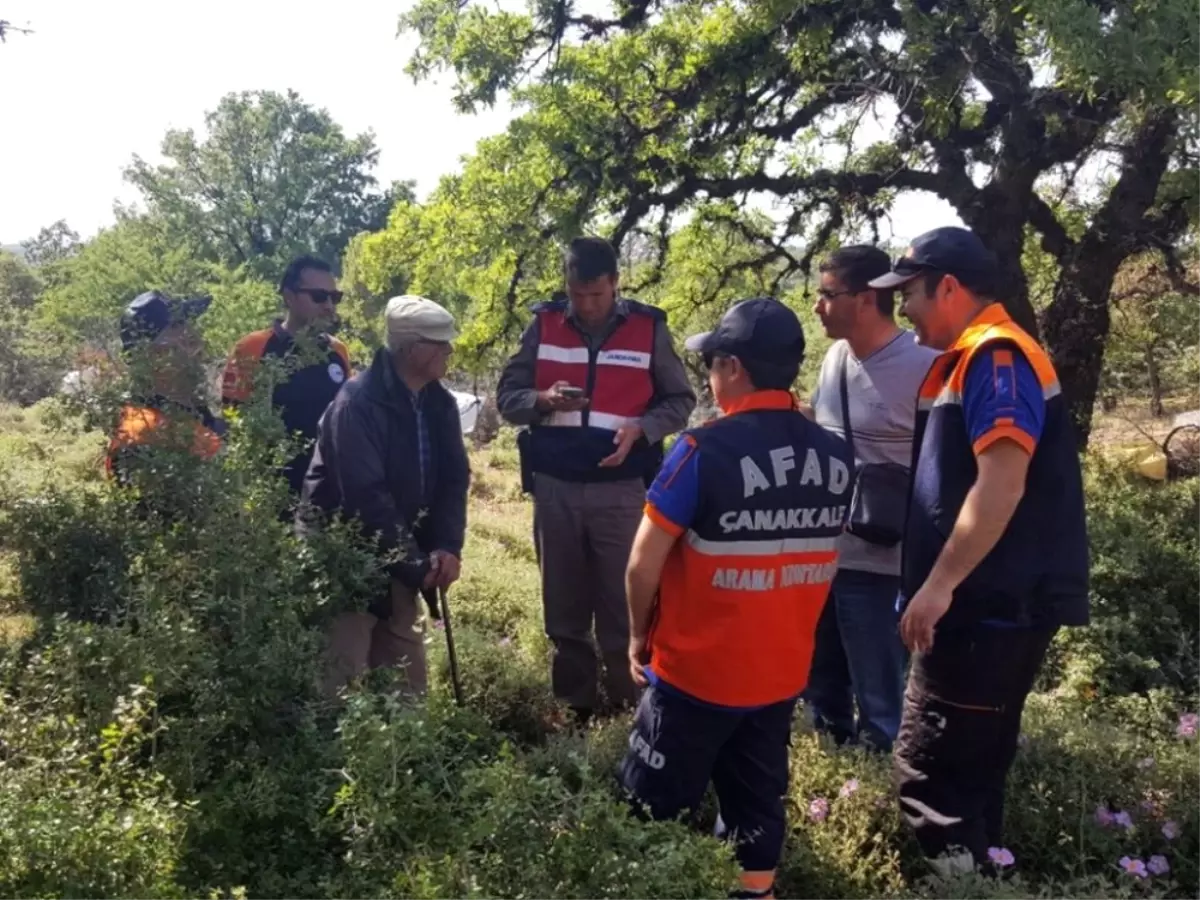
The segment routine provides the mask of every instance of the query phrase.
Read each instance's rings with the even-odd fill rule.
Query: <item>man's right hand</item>
[[[422,584],[422,590],[430,590],[435,588],[438,584],[440,574],[439,569],[440,559],[436,556],[431,554],[430,558],[431,566],[424,578]]]
[[[537,409],[542,412],[568,412],[579,411],[585,408],[589,402],[587,397],[573,398],[568,398],[561,393],[559,389],[570,386],[567,381],[559,381],[546,390],[538,392],[536,404]]]

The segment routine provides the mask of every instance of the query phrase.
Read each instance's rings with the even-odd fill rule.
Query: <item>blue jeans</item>
[[[833,736],[839,744],[860,742],[889,753],[899,729],[903,702],[907,653],[899,636],[896,600],[899,589],[899,577],[852,570],[840,570],[836,575],[816,631],[814,653],[808,686],[802,698],[812,711],[814,727]]]

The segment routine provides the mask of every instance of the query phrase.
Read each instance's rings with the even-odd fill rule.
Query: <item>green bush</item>
[[[538,575],[530,555],[528,501],[516,493],[505,445],[483,451],[488,489],[474,493],[463,580],[450,594],[466,708],[452,705],[444,631],[427,630],[432,690],[427,706],[406,705],[391,697],[392,675],[375,672],[338,704],[317,694],[325,627],[338,611],[361,608],[386,582],[373,552],[351,527],[334,523],[303,543],[291,535],[283,484],[265,475],[288,451],[277,420],[254,400],[235,417],[226,450],[210,464],[168,454],[132,496],[81,470],[56,481],[44,477],[57,459],[93,456],[101,441],[63,420],[63,433],[42,440],[54,417],[21,413],[0,452],[16,475],[0,486],[0,541],[5,587],[37,621],[34,630],[13,628],[0,673],[0,888],[10,896],[724,896],[735,873],[729,848],[706,835],[715,811],[711,796],[690,823],[642,823],[631,817],[613,776],[629,742],[629,715],[571,730],[547,686],[549,645],[542,631]],[[793,740],[788,835],[779,876],[780,895],[843,897],[1183,897],[1200,891],[1197,746],[1178,716],[1195,707],[1196,483],[1149,486],[1094,466],[1088,480],[1094,562],[1095,625],[1060,637],[1041,692],[1030,700],[1023,743],[1010,781],[1006,842],[1017,863],[1002,879],[931,879],[898,814],[888,759],[832,747],[799,724]],[[1171,870],[1141,879],[1119,869],[1125,857]],[[49,449],[27,478],[25,448],[42,442]]]
[[[190,809],[176,800],[164,776],[142,771],[142,757],[162,735],[162,724],[156,721],[152,692],[136,687],[116,702],[104,727],[94,730],[62,709],[59,690],[44,659],[33,657],[24,676],[40,681],[40,691],[15,693],[9,688],[0,689],[0,866],[0,894],[11,897],[186,897],[176,877]],[[11,666],[4,671],[5,681],[13,675]]]
[[[538,771],[506,741],[500,741],[480,717],[435,700],[423,714],[370,696],[355,699],[341,727],[346,749],[345,784],[334,809],[348,836],[348,870],[328,891],[339,896],[382,890],[386,896],[525,897],[724,897],[736,875],[728,849],[677,824],[636,822],[613,793],[607,773],[587,769],[581,783],[572,784],[554,769]]]
[[[1088,470],[1088,524],[1091,546],[1092,625],[1085,629],[1065,629],[1058,638],[1057,665],[1048,670],[1051,677],[1067,677],[1077,694],[1085,698],[1144,692],[1155,687],[1167,687],[1182,698],[1195,697],[1200,687],[1200,621],[1197,617],[1197,598],[1200,594],[1200,537],[1196,526],[1200,518],[1200,479],[1156,485],[1095,460]]]

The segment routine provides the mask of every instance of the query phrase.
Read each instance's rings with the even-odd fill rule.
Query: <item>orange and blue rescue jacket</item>
[[[816,627],[837,566],[837,545],[853,488],[854,467],[847,443],[800,415],[787,391],[760,391],[708,425],[684,432],[673,446],[648,495],[646,513],[658,526],[679,537],[665,564],[650,638],[649,677],[662,687],[711,705],[746,709],[796,698],[807,685]]]
[[[1041,345],[1014,323],[1000,303],[987,305],[950,348],[937,358],[920,388],[914,438],[913,484],[904,541],[901,606],[926,580],[952,531],[967,494],[977,479],[976,455],[1003,438],[1014,441],[1031,456],[1024,494],[1001,540],[955,591],[951,607],[938,625],[939,631],[983,625],[1006,627],[1082,625],[1088,622],[1088,549],[1081,470],[1074,431],[1054,367]]]
[[[300,366],[293,361],[299,354],[294,338],[283,329],[281,320],[276,320],[270,328],[249,334],[237,342],[227,362],[222,381],[222,399],[225,404],[234,406],[249,399],[255,386],[255,378],[264,359],[281,359],[292,370],[272,387],[272,405],[279,410],[285,427],[289,433],[298,434],[305,439],[305,448],[283,466],[283,472],[292,490],[298,495],[311,460],[321,417],[344,383],[353,373],[346,346],[336,338],[321,333],[315,339],[319,357]]]

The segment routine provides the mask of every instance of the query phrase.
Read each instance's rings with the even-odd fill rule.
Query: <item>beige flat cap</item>
[[[454,318],[444,307],[426,298],[413,295],[402,295],[390,299],[386,307],[385,318],[388,333],[392,335],[414,335],[425,340],[450,342],[456,339],[457,335]]]

